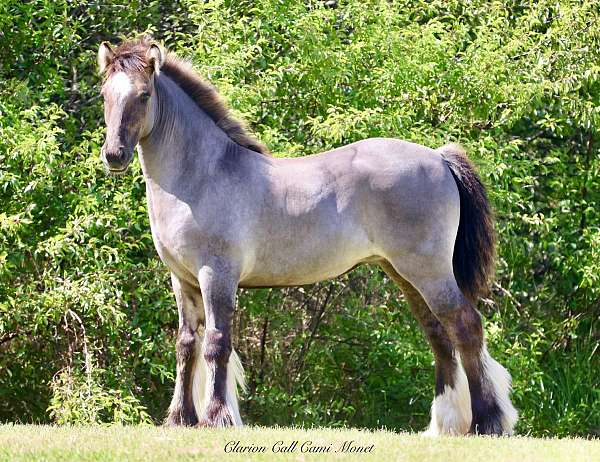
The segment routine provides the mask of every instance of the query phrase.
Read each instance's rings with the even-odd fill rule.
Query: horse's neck
[[[167,76],[161,75],[156,82],[156,97],[154,101],[154,123],[151,133],[144,139],[140,141],[140,158],[145,178],[166,189],[183,181],[198,181],[196,177],[205,174],[215,160],[225,154],[229,140],[227,136],[203,110],[198,107],[196,103]]]

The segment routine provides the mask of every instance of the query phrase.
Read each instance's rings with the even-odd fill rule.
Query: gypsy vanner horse
[[[510,374],[488,354],[484,339],[481,317],[474,304],[486,288],[495,257],[493,225],[486,192],[464,151],[454,144],[435,149],[396,139],[374,138],[302,158],[275,158],[234,119],[212,85],[202,80],[189,64],[148,40],[127,41],[116,47],[102,43],[97,54],[102,75],[106,139],[100,154],[109,172],[122,173],[129,167],[136,145],[145,179],[152,235],[158,254],[170,270],[179,316],[176,387],[165,424],[173,425],[221,427],[242,424],[237,402],[237,385],[243,383],[243,371],[238,357],[232,348],[231,327],[237,288],[297,286],[336,277],[360,263],[378,264],[402,290],[435,355],[435,395],[428,434],[511,434],[518,415],[509,398]]]

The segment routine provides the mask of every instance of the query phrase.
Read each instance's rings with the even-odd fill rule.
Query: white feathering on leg
[[[510,399],[511,385],[511,378],[510,374],[506,369],[490,356],[485,345],[481,353],[481,359],[485,373],[493,388],[496,400],[502,414],[501,420],[504,434],[511,435],[514,433],[514,427],[518,419],[518,412],[514,407]]]
[[[226,401],[228,410],[233,419],[234,426],[242,426],[243,424],[239,411],[238,402],[238,385],[242,392],[246,390],[243,366],[235,350],[232,350],[229,360],[227,370]]]
[[[232,350],[227,368],[226,399],[227,409],[231,417],[235,426],[243,426],[238,404],[238,385],[242,392],[246,390],[243,367],[239,358],[235,350]],[[193,384],[193,396],[194,406],[199,420],[204,416],[208,402],[210,398],[210,392],[207,388],[207,375],[215,372],[209,368],[200,349],[194,373]]]
[[[193,402],[198,420],[202,418],[206,409],[206,405],[207,403],[205,395],[206,385],[206,376],[208,372],[206,362],[204,358],[202,347],[202,339],[196,341],[198,346],[197,350],[196,361],[194,367],[193,380],[192,384]]]
[[[431,420],[429,428],[424,433],[425,436],[458,435],[463,435],[469,432],[472,419],[470,392],[466,375],[461,363],[459,354],[457,352],[455,356],[457,365],[454,377],[454,387],[446,385],[442,394],[435,397],[432,404],[431,411]]]

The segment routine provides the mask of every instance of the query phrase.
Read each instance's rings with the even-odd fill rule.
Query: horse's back
[[[394,209],[401,205],[402,214],[408,214],[413,221],[427,220],[429,215],[439,214],[440,208],[447,209],[458,205],[458,191],[450,170],[440,152],[426,146],[398,139],[388,138],[370,138],[318,154],[284,161],[288,166],[286,174],[282,175],[284,182],[294,184],[301,188],[304,183],[315,183],[321,192],[324,186],[334,188],[338,198],[347,198],[347,202],[352,206],[368,204],[373,211],[383,205],[386,213],[391,214],[390,206]]]
[[[393,138],[368,138],[335,149],[304,157],[278,159],[284,164],[295,179],[301,179],[302,173],[307,172],[324,171],[337,178],[353,177],[356,181],[365,180],[370,182],[371,190],[383,190],[391,188],[402,188],[407,189],[431,186],[438,184],[445,186],[452,185],[450,173],[441,155],[437,150],[415,143]]]

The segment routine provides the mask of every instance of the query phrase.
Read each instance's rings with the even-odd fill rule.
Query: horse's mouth
[[[129,164],[127,164],[127,165],[123,167],[118,169],[114,168],[106,167],[107,172],[111,175],[113,175],[117,176],[125,174],[129,167]]]
[[[133,156],[132,156],[128,159],[127,159],[125,163],[120,166],[112,165],[111,167],[105,160],[104,163],[104,167],[108,174],[112,175],[117,176],[125,174],[129,167],[133,158]]]

